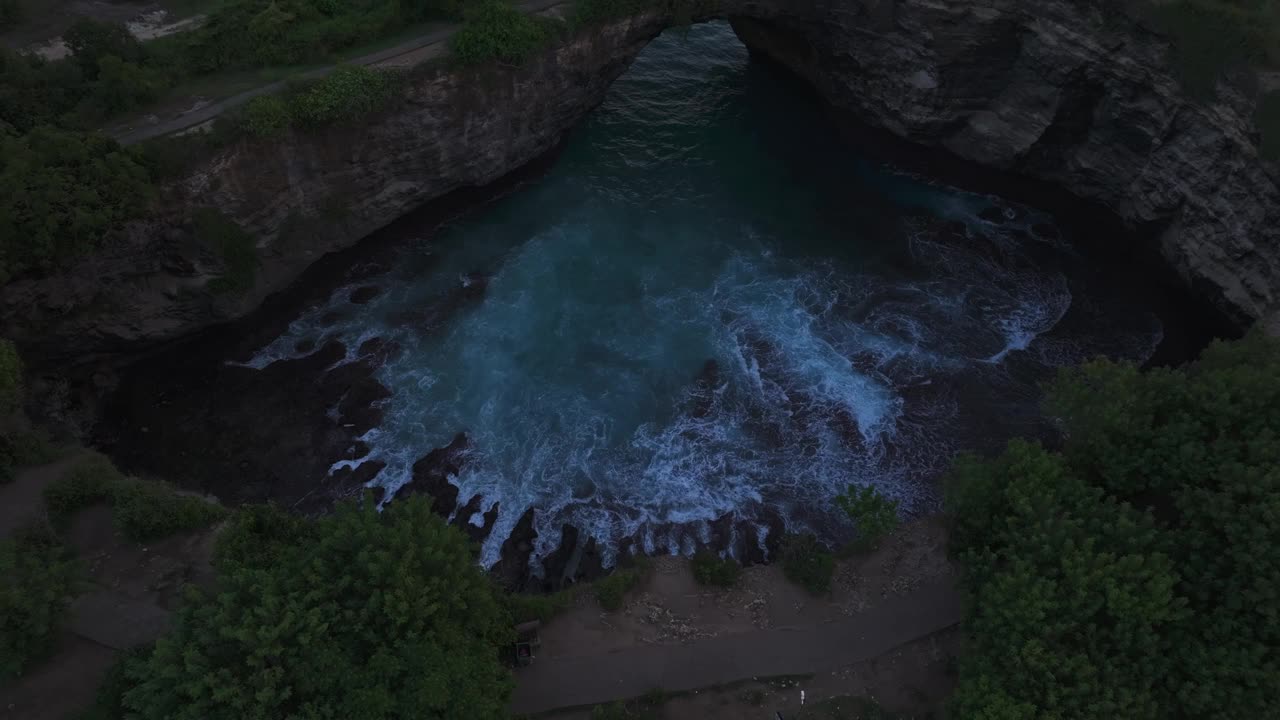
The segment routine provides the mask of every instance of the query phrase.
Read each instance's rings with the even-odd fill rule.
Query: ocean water
[[[387,463],[372,482],[393,493],[410,479],[413,462],[465,431],[472,444],[456,483],[461,504],[481,494],[482,512],[498,506],[497,524],[483,546],[482,563],[496,563],[502,542],[528,508],[537,508],[535,563],[559,542],[561,524],[571,523],[602,544],[608,564],[625,537],[648,552],[690,552],[725,515],[748,543],[759,539],[767,513],[792,529],[839,541],[855,530],[832,509],[831,498],[851,485],[873,486],[899,501],[904,515],[931,510],[939,503],[938,478],[956,452],[996,448],[1011,436],[1044,434],[1039,385],[1059,367],[1100,353],[1143,361],[1161,340],[1161,323],[1151,311],[1106,289],[1048,213],[963,190],[871,161],[840,139],[811,98],[778,70],[752,63],[726,23],[667,33],[652,44],[579,129],[547,176],[403,249],[375,299],[351,311],[349,286],[307,311],[247,363],[254,368],[297,355],[307,341],[341,340],[352,354],[366,339],[381,338],[400,348],[376,375],[391,392],[382,424],[362,438],[373,450],[358,462]]]

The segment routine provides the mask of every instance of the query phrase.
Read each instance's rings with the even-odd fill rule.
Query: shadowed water
[[[304,314],[249,362],[254,368],[301,354],[294,349],[337,339],[352,353],[367,339],[382,338],[400,348],[377,372],[390,392],[382,424],[363,438],[373,450],[358,462],[386,462],[373,482],[393,492],[411,479],[413,462],[465,430],[471,447],[455,482],[461,503],[482,494],[482,512],[499,504],[496,526],[484,544],[482,562],[495,563],[502,542],[528,508],[538,508],[536,558],[554,550],[565,522],[603,543],[607,564],[624,537],[648,551],[690,552],[720,517],[754,544],[766,512],[789,526],[838,541],[852,529],[831,511],[831,498],[851,484],[875,486],[911,513],[937,504],[937,476],[957,450],[991,448],[1013,435],[1042,433],[1037,386],[1056,367],[1099,353],[1144,360],[1161,338],[1154,314],[1101,288],[1047,214],[874,165],[840,142],[813,102],[774,69],[753,64],[726,24],[712,24],[665,35],[650,46],[574,136],[554,169],[541,180],[403,251],[395,270],[377,281],[383,292],[335,322],[331,309],[348,306],[351,286]]]

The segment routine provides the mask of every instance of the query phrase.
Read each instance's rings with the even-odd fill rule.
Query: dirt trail
[[[511,706],[513,714],[535,714],[559,708],[603,703],[638,696],[656,687],[668,692],[685,691],[759,677],[811,674],[872,659],[903,645],[956,625],[961,619],[961,599],[950,578],[944,578],[848,618],[827,623],[730,634],[682,646],[648,646],[606,654],[586,654],[575,657],[539,657],[534,666],[519,671]]]

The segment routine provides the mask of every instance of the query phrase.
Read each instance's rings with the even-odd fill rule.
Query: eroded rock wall
[[[724,0],[715,14],[728,18],[749,47],[790,67],[835,106],[910,141],[945,150],[982,165],[1050,183],[1109,208],[1135,229],[1134,239],[1157,233],[1161,255],[1186,283],[1242,326],[1275,314],[1280,297],[1280,199],[1272,169],[1257,156],[1250,95],[1224,85],[1212,105],[1191,101],[1168,71],[1168,44],[1102,0]],[[213,156],[196,171],[164,188],[152,219],[132,226],[122,241],[55,277],[13,282],[0,291],[0,332],[15,339],[34,363],[54,366],[137,351],[249,313],[325,254],[351,245],[411,210],[459,188],[483,186],[554,149],[646,44],[674,20],[652,11],[586,31],[519,67],[504,66],[419,72],[405,85],[402,101],[359,127],[240,143]],[[256,237],[260,266],[252,289],[215,293],[208,284],[225,270],[220,255],[191,232],[190,216],[199,207],[217,207]]]

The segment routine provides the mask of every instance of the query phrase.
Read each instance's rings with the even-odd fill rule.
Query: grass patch
[[[227,512],[222,506],[208,502],[201,498],[178,494],[172,487],[160,482],[125,477],[105,456],[93,454],[77,463],[45,489],[44,498],[49,517],[56,522],[64,522],[75,513],[98,503],[109,503],[113,509],[113,520],[118,530],[126,537],[136,542],[153,541],[175,533],[209,526],[226,516]]]
[[[52,462],[60,457],[61,449],[51,441],[47,434],[37,429],[0,434],[0,483],[5,483],[13,480],[20,468]]]
[[[223,274],[209,282],[209,288],[216,293],[245,291],[253,286],[258,263],[255,244],[250,236],[236,223],[219,211],[211,208],[198,209],[193,217],[197,239],[218,252],[223,260],[225,270]]]
[[[813,535],[788,535],[783,541],[780,560],[785,575],[792,581],[800,585],[814,595],[821,595],[829,591],[834,573],[834,557]]]
[[[626,568],[617,568],[609,575],[596,581],[593,586],[596,597],[602,608],[610,612],[617,611],[623,607],[626,594],[635,588],[646,578],[651,567],[650,561],[643,557],[636,557],[634,566]]]
[[[695,579],[702,585],[712,585],[727,588],[734,586],[741,576],[741,567],[735,559],[728,557],[721,557],[708,550],[701,550],[692,557],[690,564]]]
[[[11,539],[0,541],[0,601],[0,685],[21,675],[31,662],[46,657],[51,650],[58,630],[64,620],[69,602],[80,582],[80,568],[54,532],[46,525],[35,525],[22,529]]]

